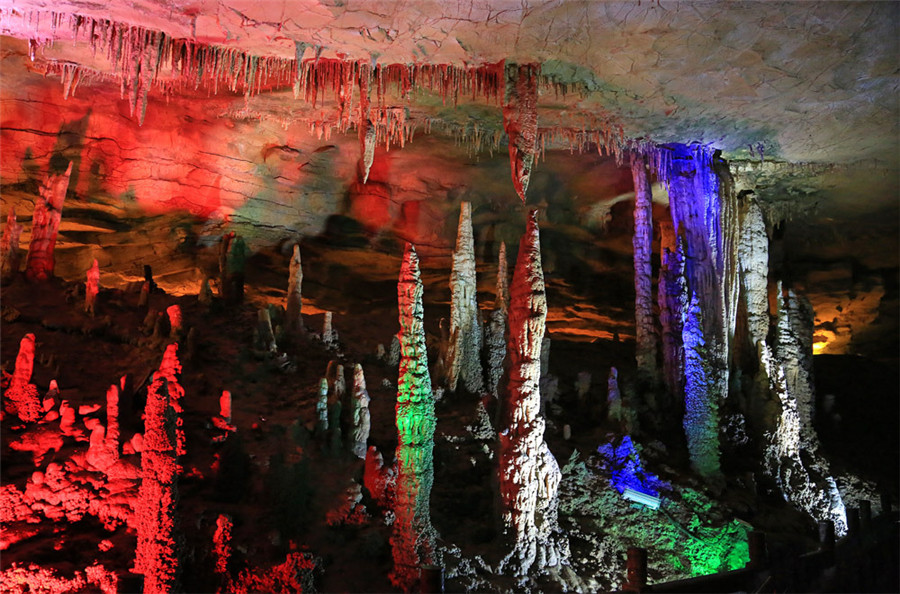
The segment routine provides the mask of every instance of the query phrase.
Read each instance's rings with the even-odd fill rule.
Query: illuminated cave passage
[[[896,504],[900,490],[900,112],[895,98],[900,57],[889,42],[900,34],[900,4],[890,3],[547,2],[260,2],[92,2],[0,1],[1,404],[0,434],[0,592],[636,591],[647,581],[657,591],[899,591]]]

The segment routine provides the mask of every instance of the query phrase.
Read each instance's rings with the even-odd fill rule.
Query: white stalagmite
[[[316,410],[316,416],[317,422],[316,429],[318,434],[322,435],[329,430],[328,407],[328,398],[329,386],[327,378],[321,378],[319,388]]]
[[[511,289],[509,313],[509,347],[510,367],[505,419],[500,436],[499,479],[503,521],[512,549],[501,564],[501,571],[508,567],[511,572],[521,576],[533,569],[540,570],[561,564],[568,556],[568,541],[559,531],[557,522],[558,489],[562,472],[544,440],[545,420],[540,414],[540,356],[547,312],[546,296],[541,261],[537,212],[531,211],[527,229],[521,241]]]
[[[324,315],[323,323],[322,340],[326,347],[330,349],[336,349],[339,345],[338,333],[333,326],[333,312],[326,311]]]
[[[768,278],[768,239],[762,212],[758,202],[751,193],[743,197],[739,206],[739,218],[740,232],[738,242],[738,258],[739,274],[744,301],[746,305],[750,344],[754,346],[767,338],[769,327]]]
[[[633,250],[635,296],[636,359],[639,378],[654,384],[657,376],[656,358],[657,354],[657,342],[653,311],[652,284],[652,269],[651,260],[653,233],[652,210],[652,195],[646,159],[643,155],[632,154],[631,167],[635,192]]]
[[[482,343],[482,329],[480,313],[477,302],[477,289],[474,242],[471,220],[471,203],[462,202],[460,214],[456,246],[454,250],[450,281],[451,293],[451,305],[448,352],[445,368],[447,375],[447,387],[452,392],[456,392],[458,381],[461,379],[466,390],[472,393],[480,393],[483,388],[483,375],[480,356]]]
[[[359,363],[354,366],[352,402],[352,417],[353,427],[351,445],[353,453],[361,459],[365,459],[367,450],[367,443],[371,426],[369,406],[370,400],[367,390],[363,369]]]
[[[778,289],[779,307],[774,350],[764,343],[759,343],[760,372],[768,377],[769,388],[777,400],[776,418],[768,424],[775,429],[766,433],[765,456],[766,471],[775,479],[786,499],[818,520],[828,519],[834,521],[836,534],[840,536],[847,532],[846,511],[835,481],[829,474],[828,464],[818,453],[818,442],[812,423],[812,404],[814,391],[807,361],[812,355],[811,319],[808,305],[790,290],[782,296],[780,282]]]
[[[286,301],[286,327],[289,332],[302,332],[304,328],[301,315],[302,307],[301,293],[303,273],[302,272],[301,257],[299,245],[294,244],[293,251],[289,269],[289,278]]]
[[[269,310],[267,307],[258,310],[258,317],[257,332],[258,340],[257,347],[266,352],[275,353],[278,349],[272,326]]]

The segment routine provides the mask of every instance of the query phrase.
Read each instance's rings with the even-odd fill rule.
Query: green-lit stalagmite
[[[412,244],[407,244],[398,282],[399,336],[401,351],[396,409],[396,422],[398,433],[396,456],[398,472],[395,495],[395,518],[393,535],[391,539],[394,561],[391,579],[396,587],[409,590],[417,586],[420,566],[431,564],[435,561],[434,541],[435,533],[430,521],[430,495],[434,477],[433,456],[433,438],[436,422],[434,403],[429,374],[423,321],[422,288],[417,254]]]

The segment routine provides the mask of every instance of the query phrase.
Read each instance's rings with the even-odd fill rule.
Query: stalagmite
[[[649,175],[645,156],[633,154],[631,158],[631,167],[635,193],[633,246],[635,299],[636,359],[639,379],[652,386],[657,375],[656,357],[657,353],[656,331],[654,324],[652,290],[652,267],[651,263],[653,226],[652,217],[652,198]]]
[[[509,139],[509,149],[512,177],[515,189],[522,202],[526,202],[526,193],[538,146],[537,103],[537,78],[540,72],[540,65],[536,64],[519,65],[507,63],[505,67],[506,87],[503,109],[503,125]]]
[[[26,278],[33,282],[43,282],[52,277],[55,263],[54,251],[64,202],[72,169],[72,162],[70,162],[64,174],[49,174],[39,192],[39,196],[36,201],[32,221],[32,233],[30,246],[26,261]]]
[[[182,456],[186,454],[185,433],[183,427],[183,406],[182,401],[185,391],[178,381],[178,377],[183,369],[177,357],[178,347],[177,342],[167,346],[158,371],[153,374],[153,381],[167,380],[166,392],[170,399],[170,403],[176,415],[176,426],[175,430],[177,455]]]
[[[622,403],[621,394],[619,389],[617,377],[618,373],[616,367],[611,367],[608,378],[607,389],[607,417],[611,422],[620,423],[625,419]]]
[[[14,207],[11,208],[7,218],[7,224],[0,239],[0,279],[0,283],[6,284],[13,279],[18,272],[21,258],[20,243],[20,238],[22,230],[22,226],[17,221]]]
[[[740,229],[738,245],[738,257],[739,275],[743,291],[743,300],[746,305],[748,330],[751,345],[755,347],[761,341],[766,339],[769,329],[768,276],[768,239],[763,215],[758,202],[752,194],[744,195],[739,205],[739,223]]]
[[[371,426],[369,406],[370,398],[367,391],[363,369],[360,364],[355,364],[354,371],[352,402],[352,415],[353,429],[351,443],[353,453],[361,459],[365,459],[367,450],[367,443]]]
[[[220,409],[219,416],[223,418],[225,422],[230,424],[232,421],[232,395],[230,391],[224,390],[219,400]]]
[[[430,519],[430,498],[434,475],[433,449],[436,418],[428,367],[424,328],[423,293],[416,251],[411,244],[407,244],[398,282],[398,299],[401,353],[396,409],[396,422],[398,433],[396,456],[398,472],[394,508],[396,518],[391,539],[394,563],[390,578],[395,587],[410,590],[417,585],[420,566],[436,562],[435,540],[436,534]]]
[[[556,460],[544,440],[545,421],[540,412],[540,355],[547,311],[536,210],[529,215],[527,230],[521,241],[511,289],[509,316],[509,349],[510,365],[507,401],[500,439],[499,476],[503,521],[512,549],[501,565],[517,575],[524,575],[533,569],[540,570],[560,564],[568,557],[567,539],[559,533],[557,523],[558,488],[562,475]]]
[[[774,478],[786,499],[818,520],[831,520],[839,537],[847,532],[847,519],[843,501],[834,480],[830,475],[827,462],[818,453],[818,441],[812,423],[812,401],[814,391],[806,360],[812,357],[812,318],[807,305],[790,290],[782,294],[779,282],[778,291],[778,316],[774,350],[761,342],[759,346],[761,373],[768,377],[769,387],[779,405],[770,424],[775,430],[767,432],[764,457],[766,471]]]
[[[141,458],[141,482],[135,521],[138,536],[134,568],[134,572],[143,574],[143,593],[154,594],[174,591],[179,571],[176,524],[177,484],[180,468],[177,462],[176,445],[176,413],[171,404],[172,398],[168,391],[168,379],[161,376],[155,379],[148,390]]]
[[[258,337],[257,348],[265,352],[272,353],[276,353],[278,348],[272,327],[270,314],[268,308],[262,308],[258,310],[257,337]]]
[[[202,281],[200,289],[198,295],[198,302],[202,304],[207,306],[211,304],[213,300],[213,294],[210,285],[209,278],[207,277]],[[145,286],[147,287],[147,291],[149,294],[149,287],[145,282]]]
[[[294,244],[289,270],[289,278],[286,301],[286,329],[290,332],[302,332],[304,328],[301,312],[302,308],[301,290],[303,278],[299,245]]]
[[[84,310],[89,316],[94,316],[95,310],[96,298],[99,292],[99,282],[100,274],[98,261],[94,258],[92,267],[88,270],[86,275],[85,296]]]
[[[487,373],[487,392],[495,397],[499,397],[499,386],[503,372],[503,366],[506,356],[506,330],[507,322],[505,313],[499,309],[495,309],[490,316],[490,321],[485,334],[485,346],[487,353],[488,368]]]
[[[453,254],[450,282],[451,294],[451,307],[449,333],[449,341],[445,371],[447,375],[447,387],[452,392],[456,392],[458,380],[462,378],[463,386],[471,393],[480,393],[483,388],[482,366],[480,358],[482,342],[482,332],[480,312],[477,302],[477,289],[474,242],[471,220],[471,204],[462,201],[458,227],[456,247]]]
[[[717,394],[712,383],[710,366],[706,358],[706,345],[702,330],[703,321],[698,298],[693,295],[689,306],[684,313],[682,334],[685,360],[685,413],[683,422],[691,463],[695,470],[705,477],[715,477],[720,473],[718,424],[719,416]]]
[[[112,384],[108,390],[106,396],[106,400],[107,422],[105,436],[105,446],[113,460],[118,460],[121,447],[120,440],[119,415],[119,409],[120,387],[116,384]]]
[[[34,365],[35,347],[35,334],[28,333],[21,339],[14,370],[9,386],[4,393],[4,410],[9,413],[17,415],[23,422],[35,422],[40,417],[42,408],[38,391],[36,386],[30,383]]]
[[[326,311],[324,315],[323,322],[322,341],[327,348],[332,349],[337,349],[339,346],[339,340],[337,331],[333,328],[333,312]]]
[[[216,521],[216,529],[213,538],[213,553],[215,557],[215,572],[220,575],[225,576],[228,574],[228,566],[232,551],[231,543],[233,524],[231,517],[226,514],[219,514]]]
[[[316,407],[316,433],[322,437],[329,430],[328,405],[328,398],[329,386],[327,378],[321,378],[320,382],[317,402]]]
[[[169,321],[169,336],[176,339],[181,336],[183,328],[183,318],[180,306],[174,304],[166,308],[166,314]]]

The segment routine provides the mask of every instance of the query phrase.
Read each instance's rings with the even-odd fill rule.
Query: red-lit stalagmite
[[[537,211],[531,211],[526,231],[521,241],[510,293],[508,350],[510,363],[508,391],[500,439],[499,481],[504,526],[512,548],[500,567],[519,575],[557,565],[568,556],[568,543],[557,527],[558,488],[562,475],[556,460],[544,440],[545,421],[540,412],[540,354],[547,312],[547,306],[541,259]]]
[[[303,277],[299,245],[294,245],[289,268],[289,278],[286,301],[286,329],[290,332],[301,332],[304,328],[301,315],[302,307],[301,290]]]
[[[453,255],[450,281],[451,297],[451,306],[447,360],[445,367],[447,375],[447,387],[452,392],[456,391],[458,382],[461,378],[464,387],[471,393],[479,393],[483,388],[482,367],[481,363],[482,327],[480,313],[477,302],[477,288],[474,241],[471,220],[471,204],[464,201],[461,205],[456,246]]]
[[[119,402],[121,390],[119,384],[112,384],[107,392],[106,398],[107,422],[105,436],[105,447],[113,461],[118,460],[121,447],[120,440],[119,413]]]
[[[85,296],[85,301],[84,308],[85,312],[92,316],[95,314],[96,298],[99,293],[99,284],[100,274],[98,261],[94,258],[92,267],[88,270],[86,275]]]
[[[657,375],[656,359],[657,351],[657,343],[653,312],[652,285],[652,268],[651,264],[653,223],[652,218],[652,197],[646,157],[632,153],[631,167],[635,193],[633,245],[635,300],[636,355],[638,376],[649,383],[653,382]]]
[[[22,421],[29,422],[35,421],[40,417],[42,409],[37,387],[30,383],[34,365],[35,347],[35,335],[30,333],[22,337],[15,364],[15,368],[9,386],[4,392],[3,405],[6,412],[17,415]]]
[[[26,279],[35,282],[43,282],[52,277],[55,263],[54,252],[64,202],[72,169],[71,161],[63,174],[49,174],[39,192],[39,196],[35,204],[32,222],[32,237],[26,261]]]
[[[538,128],[537,121],[537,78],[540,72],[540,64],[526,64],[520,65],[509,63],[505,66],[506,86],[505,99],[503,107],[503,126],[509,138],[509,151],[512,177],[515,189],[524,204],[537,149]]]
[[[5,284],[13,279],[19,269],[21,257],[20,244],[20,238],[22,230],[22,226],[17,221],[14,206],[10,211],[7,217],[7,224],[0,239],[0,271],[0,282]]]
[[[419,578],[419,567],[435,563],[435,532],[430,520],[430,497],[434,477],[433,440],[436,418],[428,366],[424,329],[423,290],[416,251],[411,244],[407,244],[398,282],[398,299],[401,352],[396,409],[396,422],[398,433],[398,445],[396,451],[397,473],[394,510],[396,517],[391,541],[394,561],[394,568],[390,577],[395,587],[409,590],[417,586]]]
[[[183,387],[179,384],[177,376],[181,373],[182,367],[177,356],[178,344],[173,343],[167,346],[158,371],[154,375],[154,380],[164,378],[168,381],[167,388],[167,393],[170,399],[170,403],[176,415],[176,443],[177,453],[180,457],[186,454],[185,435],[182,427],[183,423],[182,415],[183,411],[182,399],[185,392]]]
[[[172,408],[168,377],[158,373],[148,390],[147,401],[144,414],[145,425],[141,457],[141,483],[135,521],[137,526],[137,542],[134,571],[143,575],[143,592],[153,594],[173,591],[177,582],[179,567],[176,538],[177,479],[180,473],[176,451],[176,411]]]

